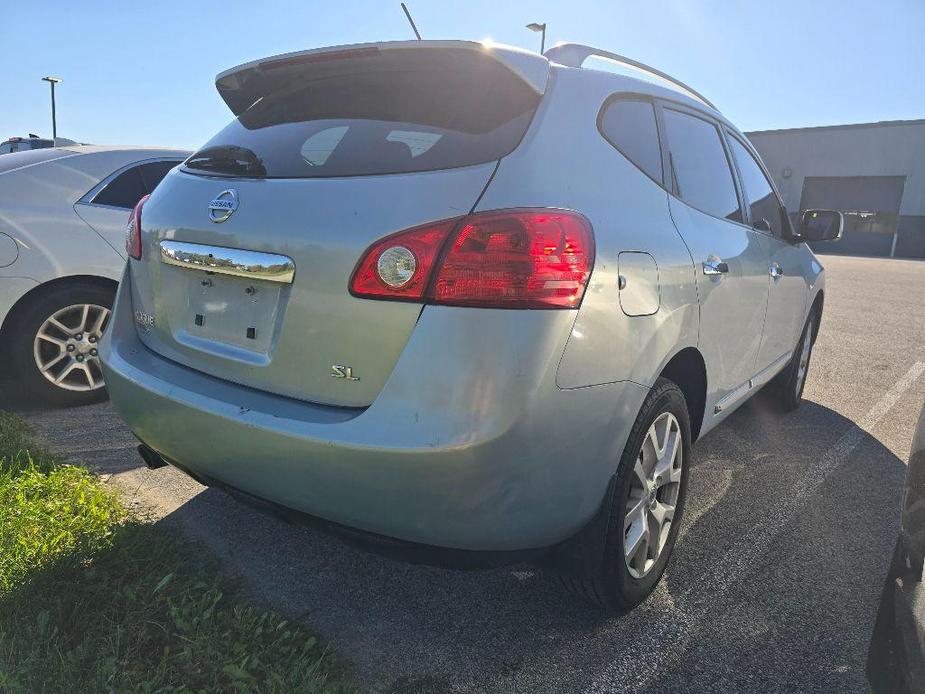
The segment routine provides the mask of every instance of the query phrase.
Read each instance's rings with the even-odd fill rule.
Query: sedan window
[[[117,176],[96,195],[91,203],[95,204],[112,206],[132,210],[136,204],[148,191],[138,166],[135,166],[124,171]]]
[[[146,193],[151,193],[170,170],[174,168],[180,164],[182,160],[169,160],[152,162],[141,165],[140,171],[145,187]]]

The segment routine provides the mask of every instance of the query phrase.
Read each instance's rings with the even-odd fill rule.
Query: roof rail
[[[595,56],[612,60],[656,76],[674,85],[711,108],[718,111],[717,107],[699,92],[677,79],[655,68],[621,55],[582,44],[572,43],[564,43],[555,46],[546,51],[544,55],[549,61],[554,62],[570,67],[581,67],[588,57]]]

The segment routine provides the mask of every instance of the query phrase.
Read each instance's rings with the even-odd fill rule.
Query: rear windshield
[[[259,178],[301,178],[368,175],[435,170],[466,166],[495,160],[513,151],[523,136],[541,97],[507,69],[492,62],[473,70],[426,67],[388,71],[366,71],[313,80],[260,99],[188,159],[183,167],[191,172]]]

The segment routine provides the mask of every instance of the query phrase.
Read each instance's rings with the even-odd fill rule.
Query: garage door
[[[905,176],[865,176],[861,177],[805,177],[801,199],[800,210],[817,208],[839,210],[845,213],[845,233],[840,241],[813,244],[819,252],[890,256],[893,247],[905,183]]]

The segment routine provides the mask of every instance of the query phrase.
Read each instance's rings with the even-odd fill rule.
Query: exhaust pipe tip
[[[137,448],[139,455],[147,467],[152,470],[164,467],[168,464],[156,451],[144,444],[140,444]]]

